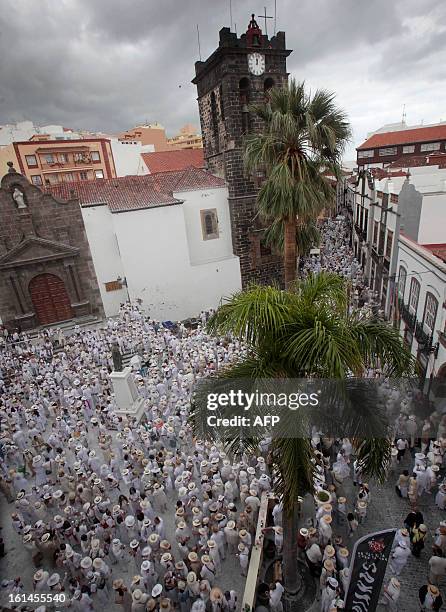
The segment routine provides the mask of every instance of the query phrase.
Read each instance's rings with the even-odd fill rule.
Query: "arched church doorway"
[[[69,297],[66,290],[64,282],[58,276],[51,274],[41,274],[34,277],[29,284],[29,291],[39,325],[46,325],[74,318]]]

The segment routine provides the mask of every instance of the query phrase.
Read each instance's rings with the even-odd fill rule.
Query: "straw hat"
[[[160,544],[160,549],[167,551],[171,549],[171,544],[166,540],[162,540]]]
[[[203,555],[201,558],[202,563],[205,565],[211,563],[211,558],[207,555]]]
[[[325,569],[330,572],[334,571],[334,564],[332,560],[330,559],[326,559],[323,564]]]
[[[50,574],[42,569],[40,569],[36,571],[33,577],[34,580],[38,582],[48,578],[49,575]]]
[[[346,499],[346,498],[341,496],[341,497],[338,498],[338,504],[345,504],[347,500]]]
[[[143,592],[139,589],[135,589],[133,592],[132,596],[132,600],[136,602],[140,601],[141,600],[143,596]]]
[[[198,560],[198,556],[196,552],[193,551],[188,554],[188,560],[191,562],[197,562]]]
[[[60,582],[60,576],[58,573],[54,573],[48,578],[47,583],[47,585],[50,587],[54,586],[58,583]]]
[[[325,548],[325,553],[327,557],[334,557],[336,552],[333,546],[331,545],[327,545]]]
[[[349,556],[349,550],[347,548],[343,547],[338,550],[340,556],[346,558]]]
[[[112,588],[115,590],[122,588],[124,585],[124,583],[122,579],[115,579],[112,584]]]
[[[85,557],[81,560],[80,565],[82,569],[90,569],[92,566],[93,562],[91,558],[92,557],[86,556],[88,557]]]
[[[195,573],[195,572],[192,571],[187,574],[187,578],[186,579],[189,584],[197,581],[197,577]]]
[[[50,533],[44,533],[41,537],[41,542],[43,543],[47,542],[50,538]]]
[[[309,536],[309,532],[308,529],[304,528],[301,528],[299,531],[300,535],[305,538]]]
[[[242,543],[240,543],[239,542],[238,547],[239,552],[243,552],[245,549],[245,545]]]
[[[170,553],[166,552],[161,557],[161,562],[163,562],[165,563],[172,560],[172,555]]]
[[[424,533],[428,532],[427,531],[427,526],[424,524],[420,524],[419,526],[419,530],[423,532]]]
[[[153,611],[156,607],[157,604],[155,599],[151,598],[150,598],[147,603],[146,606],[146,610],[149,612],[153,612]]]
[[[226,527],[231,530],[234,530],[236,526],[236,524],[234,520],[229,520],[226,526]]]
[[[131,582],[132,585],[139,583],[141,580],[141,576],[139,575],[134,575]]]
[[[428,589],[431,595],[435,597],[439,595],[439,590],[437,586],[430,584],[429,586],[428,584]]]
[[[213,587],[210,592],[210,599],[213,603],[217,603],[223,600],[223,593],[220,588],[216,587]]]
[[[134,539],[130,542],[130,546],[133,550],[134,549],[138,548],[139,544],[138,540]]]
[[[156,544],[159,540],[159,534],[155,533],[152,533],[148,538],[148,543],[151,544]]]
[[[207,542],[207,546],[211,549],[215,548],[216,544],[214,540],[208,540]]]
[[[322,517],[322,521],[329,524],[333,521],[332,516],[327,514]]]

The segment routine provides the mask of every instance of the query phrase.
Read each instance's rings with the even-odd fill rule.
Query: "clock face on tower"
[[[248,65],[250,73],[256,76],[262,75],[265,71],[265,56],[257,52],[248,54]]]

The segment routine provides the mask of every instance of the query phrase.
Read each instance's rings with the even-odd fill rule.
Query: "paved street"
[[[397,528],[404,527],[403,522],[410,509],[408,500],[397,497],[394,486],[400,471],[411,466],[407,458],[394,473],[389,475],[389,480],[382,486],[370,482],[372,498],[368,508],[367,517],[365,523],[359,526],[356,537],[348,538],[346,528],[333,527],[334,535],[342,535],[351,553],[355,541],[366,534],[383,529],[395,527]],[[419,611],[418,589],[426,582],[428,575],[428,563],[431,553],[433,533],[438,526],[440,521],[446,519],[446,514],[438,509],[434,504],[434,495],[425,495],[420,499],[419,507],[429,531],[425,547],[419,560],[411,554],[406,565],[398,578],[401,584],[401,593],[397,609],[402,612]],[[345,488],[348,500],[354,499],[355,494],[353,485],[350,481]],[[305,518],[311,516],[312,500],[305,500]],[[446,594],[446,579],[439,585],[444,599]],[[311,612],[316,612],[320,610],[320,603],[316,601],[311,608]],[[389,580],[392,574],[388,565],[384,585]],[[378,606],[379,612],[383,612],[389,609],[384,606]]]

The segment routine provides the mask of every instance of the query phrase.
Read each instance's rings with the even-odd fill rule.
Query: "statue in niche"
[[[16,204],[18,209],[25,209],[28,207],[27,206],[24,199],[24,194],[16,187],[15,186],[12,196]]]

